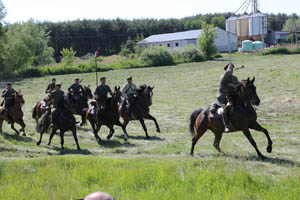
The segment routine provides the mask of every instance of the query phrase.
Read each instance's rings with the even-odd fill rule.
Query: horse
[[[43,113],[44,115],[47,109],[47,102],[45,98],[44,100],[42,100],[36,103],[36,104],[32,110],[32,118],[35,119],[35,120],[38,125],[38,120],[42,117]]]
[[[84,86],[83,86],[84,90],[82,91],[82,95],[80,95],[78,100],[77,101],[73,99],[73,97],[71,93],[68,93],[68,105],[70,108],[73,114],[79,115],[81,116],[83,112],[83,109],[85,109],[89,107],[88,102],[88,100],[93,98],[93,95],[89,85],[88,87]]]
[[[15,93],[13,99],[14,102],[11,109],[11,115],[12,119],[11,123],[11,127],[19,136],[21,131],[22,133],[23,131],[23,136],[26,136],[25,131],[26,124],[24,123],[23,118],[24,113],[23,115],[22,107],[25,103],[25,101],[22,94],[20,90],[16,92]],[[2,128],[3,122],[4,120],[8,120],[7,115],[8,114],[4,107],[0,106],[0,133],[2,133]],[[21,128],[19,131],[15,129],[14,124],[15,123],[20,124]]]
[[[76,122],[75,118],[70,110],[65,107],[64,107],[56,114],[56,118],[57,119],[53,120],[53,125],[51,133],[49,139],[48,145],[50,145],[53,137],[56,133],[57,130],[60,130],[61,146],[62,149],[64,149],[63,144],[64,146],[64,133],[68,131],[72,131],[73,136],[76,143],[77,149],[78,150],[80,150],[80,147],[78,143],[77,133],[76,126]],[[45,133],[48,129],[50,125],[51,121],[51,110],[49,107],[46,112],[43,116],[37,127],[37,131],[40,132],[40,138],[38,142],[37,141],[37,145],[41,145],[43,133]]]
[[[82,121],[81,126],[86,123],[86,119],[88,119],[92,127],[94,135],[98,143],[102,141],[100,137],[99,138],[98,133],[102,125],[106,125],[110,130],[109,134],[107,137],[108,140],[112,137],[115,131],[113,127],[115,125],[120,126],[122,129],[124,133],[124,140],[127,141],[128,136],[124,125],[120,122],[119,107],[119,103],[121,100],[121,96],[120,87],[115,87],[113,97],[107,99],[106,105],[104,110],[102,114],[98,117],[99,119],[97,122],[97,114],[96,107],[100,108],[99,107],[96,102],[91,102],[92,106],[88,109],[84,109],[84,111],[82,114]]]
[[[233,107],[230,111],[230,123],[232,126],[233,132],[238,131],[242,131],[256,151],[259,158],[263,159],[267,158],[258,150],[256,143],[251,134],[249,130],[250,129],[256,130],[264,133],[268,141],[267,152],[270,153],[272,152],[272,141],[267,130],[260,125],[257,121],[257,115],[255,110],[252,105],[259,106],[260,100],[256,92],[256,88],[254,84],[255,76],[252,80],[248,79],[243,81],[239,84],[235,86],[235,91],[236,95]],[[208,129],[214,133],[215,137],[213,146],[216,148],[219,153],[224,153],[220,147],[220,142],[225,128],[224,127],[220,106],[215,105],[209,107],[206,109],[198,109],[193,112],[190,117],[190,123],[189,125],[190,131],[193,137],[192,140],[192,145],[190,155],[194,155],[194,148],[197,142],[204,134]],[[216,109],[218,110],[216,114]]]
[[[156,131],[160,133],[160,129],[158,124],[156,118],[151,115],[150,116],[150,111],[149,107],[152,105],[152,101],[153,91],[154,87],[149,86],[145,85],[141,85],[136,91],[136,97],[132,96],[128,98],[133,98],[133,102],[134,101],[131,105],[131,112],[127,112],[126,109],[122,109],[122,108],[119,109],[120,115],[123,119],[124,120],[123,124],[125,127],[128,125],[129,121],[135,120],[139,120],[141,124],[146,135],[146,138],[149,138],[148,131],[147,133],[147,128],[144,122],[144,119],[148,119],[153,120],[156,126]]]

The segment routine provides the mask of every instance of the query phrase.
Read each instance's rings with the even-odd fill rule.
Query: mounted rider
[[[84,90],[83,86],[80,83],[79,78],[75,78],[77,79],[74,79],[75,83],[71,85],[68,89],[68,90],[71,95],[71,97],[77,104],[79,100],[81,95],[82,95],[82,93]]]
[[[122,90],[122,98],[123,96],[122,108],[120,109],[126,109],[126,106],[127,104],[128,112],[130,112],[131,105],[132,105],[134,100],[134,96],[136,93],[137,87],[132,81],[132,76],[128,76],[130,77],[127,77],[127,83],[124,84]]]
[[[52,78],[52,82],[48,85],[45,91],[46,94],[50,93],[55,90],[56,80],[55,78]]]
[[[2,93],[2,97],[4,98],[4,105],[5,109],[4,112],[6,109],[7,113],[7,115],[8,121],[7,119],[8,124],[11,124],[12,120],[11,113],[11,107],[12,107],[14,103],[14,99],[15,91],[12,87],[12,84],[11,83],[7,83],[6,87]]]
[[[66,95],[65,95],[64,91],[61,90],[61,84],[56,84],[55,91],[52,92],[50,96],[50,100],[53,100],[53,109],[51,109],[52,116],[51,120],[51,124],[57,117],[60,112],[64,108],[64,104],[66,99]]]
[[[101,84],[98,86],[97,87],[94,93],[95,97],[96,102],[97,100],[99,111],[98,109],[97,117],[98,115],[98,114],[103,112],[104,111],[107,99],[107,95],[110,94],[112,97],[113,95],[113,93],[111,89],[107,84],[106,86],[106,77],[101,77],[100,80]]]
[[[231,109],[233,103],[232,101],[232,97],[230,93],[231,90],[230,89],[229,85],[232,84],[238,84],[240,83],[237,77],[233,75],[234,67],[234,65],[233,64],[229,64],[224,67],[224,69],[225,71],[220,80],[220,84],[219,93],[217,97],[218,103],[223,107],[224,111],[222,115],[225,129],[226,134],[227,133],[232,131],[229,125],[229,115],[230,107]]]

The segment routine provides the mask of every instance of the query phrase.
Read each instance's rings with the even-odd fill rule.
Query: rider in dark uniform
[[[52,92],[50,96],[50,99],[53,100],[53,104],[54,110],[53,108],[51,112],[52,114],[51,125],[56,118],[59,112],[63,109],[65,100],[65,95],[64,91],[61,90],[61,84],[56,84],[55,91]]]
[[[49,84],[46,89],[45,93],[50,93],[55,90],[56,80],[54,77],[52,80],[52,83]]]
[[[8,124],[10,124],[12,120],[11,113],[11,107],[12,107],[14,103],[14,99],[15,91],[12,87],[12,84],[11,83],[7,83],[7,85],[5,89],[2,93],[2,97],[4,98],[5,107],[5,111],[6,109],[7,111]]]
[[[75,83],[71,85],[68,89],[68,90],[72,95],[72,96],[75,101],[75,102],[79,102],[78,101],[84,89],[82,86],[81,84],[80,86],[79,78],[74,79],[75,81]]]
[[[96,89],[94,93],[95,94],[95,98],[99,106],[99,110],[98,111],[97,116],[103,112],[104,111],[108,93],[112,96],[113,96],[113,92],[112,91],[108,85],[106,85],[106,79],[105,77],[101,77],[100,79],[101,83]]]
[[[220,86],[219,93],[217,98],[218,102],[224,109],[224,111],[222,115],[225,129],[225,132],[231,132],[232,130],[230,129],[229,122],[229,111],[232,106],[233,103],[231,93],[230,95],[230,91],[229,84],[238,84],[240,83],[237,77],[233,75],[234,67],[234,65],[233,64],[229,64],[224,67],[225,72],[222,76],[220,82]]]

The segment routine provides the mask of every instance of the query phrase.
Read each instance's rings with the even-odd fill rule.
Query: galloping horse
[[[70,130],[72,132],[75,142],[76,142],[77,150],[80,150],[79,143],[78,145],[78,140],[76,130],[76,121],[72,113],[67,108],[63,108],[57,115],[56,120],[53,120],[53,125],[51,134],[49,140],[48,145],[50,145],[51,141],[57,130],[60,130],[61,146],[62,150],[63,149],[64,141],[64,133]],[[51,113],[50,108],[48,108],[46,113],[43,116],[37,127],[37,131],[40,132],[40,138],[38,142],[37,141],[37,145],[41,145],[43,133],[47,131],[50,125],[50,121]]]
[[[25,131],[26,124],[24,123],[23,118],[23,112],[21,107],[25,104],[25,99],[24,101],[23,96],[20,90],[17,92],[15,92],[14,99],[14,104],[12,105],[11,112],[12,121],[11,123],[11,127],[19,136],[20,132],[18,131],[23,132],[23,136],[26,136]],[[7,115],[7,111],[5,111],[4,110],[5,108],[1,106],[0,107],[0,112],[4,111],[1,115],[0,113],[0,133],[2,133],[2,125],[4,120],[8,120]],[[14,128],[14,123],[15,123],[19,124],[22,128],[19,131]]]
[[[73,113],[74,114],[79,115],[81,116],[83,112],[83,109],[85,109],[89,107],[88,104],[88,100],[93,98],[93,95],[89,85],[88,87],[84,86],[84,91],[83,89],[82,94],[77,101],[72,100],[72,96],[69,92],[68,95],[68,105]]]
[[[153,120],[156,126],[156,131],[160,133],[160,129],[156,119],[148,112],[150,112],[149,108],[152,104],[153,88],[155,87],[151,87],[146,85],[142,85],[136,90],[137,94],[136,97],[129,97],[131,98],[135,98],[135,102],[131,105],[131,112],[129,113],[124,109],[120,109],[120,114],[124,121],[123,125],[126,127],[128,125],[129,121],[135,120],[139,120],[145,132],[147,138],[149,138],[149,137],[146,126],[144,122],[144,119],[148,119]],[[127,115],[129,114],[130,116]]]
[[[106,125],[110,130],[109,134],[106,139],[110,139],[113,135],[115,131],[114,130],[113,126],[116,125],[121,127],[124,133],[124,140],[127,141],[128,136],[125,127],[119,120],[120,117],[119,112],[119,103],[121,100],[121,96],[120,87],[115,87],[113,97],[109,98],[106,103],[105,109],[99,118],[98,123],[97,120],[97,116],[96,118],[97,113],[96,108],[96,104],[97,103],[93,102],[92,107],[88,109],[84,109],[84,111],[82,114],[82,121],[81,126],[86,123],[86,118],[88,119],[92,127],[93,131],[93,132],[98,143],[102,141],[100,137],[99,138],[98,133],[102,125]]]
[[[252,81],[248,78],[247,80],[243,81],[238,85],[234,86],[235,88],[236,95],[234,98],[234,106],[231,111],[230,118],[230,122],[234,131],[242,131],[247,138],[255,149],[259,158],[263,159],[266,158],[262,154],[258,149],[256,143],[253,138],[248,128],[263,132],[266,136],[268,141],[267,152],[270,153],[272,152],[272,141],[267,130],[262,127],[257,121],[257,115],[255,110],[251,104],[258,106],[260,104],[260,100],[257,95],[256,91],[256,87],[254,85],[255,77]],[[190,131],[193,137],[192,140],[192,145],[190,154],[193,155],[194,153],[194,148],[197,142],[200,138],[208,129],[212,131],[215,135],[214,146],[220,154],[221,153],[220,144],[224,130],[224,126],[222,116],[219,111],[220,106],[214,105],[215,109],[209,106],[207,109],[200,109],[196,110],[191,114],[190,119]],[[217,108],[219,108],[217,112],[216,111]],[[196,129],[196,135],[195,132],[195,127]]]
[[[38,124],[38,121],[46,111],[47,104],[46,100],[42,100],[38,102],[37,102],[32,111],[32,118],[35,119],[37,124]]]

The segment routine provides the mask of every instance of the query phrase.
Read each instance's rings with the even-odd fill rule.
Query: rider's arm
[[[113,93],[110,87],[108,86],[107,86],[109,94],[112,96],[113,96]]]
[[[50,86],[50,84],[49,84],[46,89],[45,93],[49,93],[51,89]]]
[[[126,83],[123,87],[122,91],[122,95],[124,98],[128,98],[127,97],[126,91],[128,90],[128,86]]]
[[[70,93],[73,87],[73,85],[71,85],[68,89],[68,90]]]
[[[5,89],[2,93],[2,97],[7,97],[8,95],[8,90]]]

